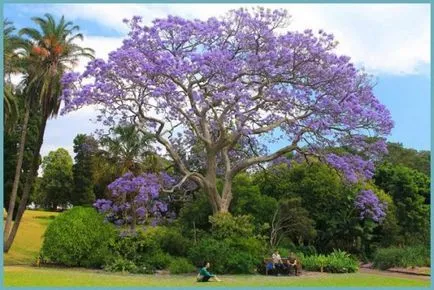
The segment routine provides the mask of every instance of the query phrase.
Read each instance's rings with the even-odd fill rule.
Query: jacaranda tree
[[[268,162],[291,152],[316,157],[340,169],[350,181],[373,176],[373,160],[387,149],[383,140],[393,126],[389,112],[374,96],[372,79],[352,64],[349,57],[337,55],[335,51],[337,44],[333,36],[322,31],[291,32],[286,29],[289,17],[286,11],[258,9],[251,11],[241,9],[229,12],[223,19],[189,20],[173,16],[155,20],[151,26],[144,26],[139,16],[127,22],[131,30],[120,48],[110,53],[107,61],[97,59],[89,63],[84,74],[69,73],[63,77],[65,113],[86,105],[99,104],[104,106],[101,116],[106,123],[125,121],[135,123],[138,129],[155,137],[184,176],[180,181],[193,180],[206,192],[214,213],[227,212],[232,198],[232,181],[237,174],[253,166]],[[327,147],[348,146],[356,155],[328,155]],[[269,152],[262,141],[268,136],[268,141],[286,145],[274,152]],[[197,158],[202,166],[201,170],[189,168],[186,158]],[[193,156],[188,153],[192,146],[201,151]],[[217,187],[218,178],[223,179],[223,187]]]

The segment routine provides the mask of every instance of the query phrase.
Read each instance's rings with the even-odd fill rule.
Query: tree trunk
[[[38,143],[35,149],[31,166],[31,168],[28,173],[25,184],[22,197],[19,205],[15,222],[9,235],[4,234],[4,252],[7,253],[12,245],[20,224],[20,222],[26,208],[27,202],[30,195],[30,191],[34,182],[39,166],[39,155],[41,147],[42,147],[45,130],[46,125],[47,121],[47,118],[43,118],[39,133]]]
[[[16,201],[18,188],[21,176],[22,166],[24,156],[24,152],[27,132],[27,128],[29,120],[30,112],[30,108],[26,105],[25,113],[21,135],[17,161],[15,175],[12,190],[10,197],[9,204],[5,226],[4,231],[4,241],[5,243],[10,231],[12,226],[12,222],[14,211],[15,203]]]

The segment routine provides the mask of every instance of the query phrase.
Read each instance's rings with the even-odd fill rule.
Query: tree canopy
[[[136,125],[141,132],[152,135],[165,150],[184,176],[197,182],[207,193],[214,212],[227,212],[232,198],[231,184],[234,176],[252,166],[271,161],[290,152],[315,156],[343,171],[350,181],[373,176],[373,160],[386,149],[383,137],[389,133],[393,125],[389,112],[373,94],[371,78],[352,64],[349,57],[337,55],[335,51],[337,43],[332,35],[322,31],[315,33],[310,30],[295,32],[285,30],[289,17],[286,11],[258,9],[250,11],[243,9],[231,11],[224,19],[188,20],[175,16],[154,20],[151,26],[144,26],[140,17],[135,17],[129,21],[130,31],[122,46],[110,54],[108,60],[97,59],[90,62],[84,74],[70,73],[63,78],[63,97],[66,112],[91,104],[100,104],[104,106],[101,117],[108,123],[127,121]],[[197,156],[205,170],[204,174],[189,168],[181,154],[199,143],[203,149]],[[366,159],[359,156],[330,154],[323,148],[339,145],[352,147],[356,153],[363,153]],[[272,141],[285,140],[286,144],[274,152],[269,152],[259,140],[266,135]],[[217,176],[224,177],[225,183],[221,190],[217,190]],[[369,142],[367,136],[377,136],[376,142]]]

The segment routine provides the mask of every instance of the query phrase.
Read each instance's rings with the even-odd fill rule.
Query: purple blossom
[[[138,176],[128,172],[108,185],[108,188],[111,192],[110,200],[104,199],[97,199],[93,205],[99,212],[104,214],[107,220],[111,221],[119,226],[130,223],[131,227],[135,227],[135,224],[145,223],[148,216],[153,216],[154,218],[160,218],[167,213],[168,207],[163,201],[159,200],[159,196],[163,183],[167,186],[173,185],[174,179],[169,176],[165,173],[155,174],[145,173]]]
[[[241,9],[231,11],[222,19],[191,20],[173,16],[154,20],[150,26],[143,24],[139,16],[128,21],[130,30],[121,47],[110,53],[107,60],[97,59],[90,61],[82,75],[71,74],[64,77],[62,97],[65,103],[63,113],[75,110],[87,105],[102,105],[101,122],[109,123],[135,120],[140,129],[156,137],[170,157],[183,172],[198,172],[209,167],[212,160],[216,159],[216,175],[233,175],[248,168],[298,150],[305,154],[319,157],[343,172],[349,181],[354,182],[361,178],[372,178],[373,162],[385,152],[384,139],[390,132],[393,126],[390,113],[375,97],[371,77],[350,62],[350,57],[337,54],[334,36],[323,31],[316,33],[309,29],[299,32],[286,29],[289,17],[287,11],[258,8],[253,10]],[[113,183],[113,195],[118,196],[134,189],[142,202],[154,199],[157,195],[157,187],[147,186],[142,190],[133,184],[124,185]],[[334,146],[350,146],[358,156],[327,154],[325,149]],[[267,137],[276,144],[293,144],[277,150],[278,155],[268,151],[260,141]],[[378,138],[379,142],[369,143],[367,136]]]
[[[386,203],[381,202],[372,190],[362,190],[357,196],[355,200],[355,208],[359,211],[360,215],[359,214],[360,219],[372,219],[373,221],[381,223],[384,219],[386,215],[387,205]]]

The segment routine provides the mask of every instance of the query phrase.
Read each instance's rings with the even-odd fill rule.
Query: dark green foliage
[[[114,240],[116,233],[114,228],[111,224],[104,222],[104,218],[92,208],[75,207],[59,215],[48,227],[44,235],[44,240],[41,251],[43,258],[49,262],[69,266],[93,267],[94,268],[101,267],[113,255],[109,249],[109,244]]]
[[[158,233],[158,237],[161,249],[172,256],[183,256],[185,255],[190,242],[187,238],[183,237],[181,233],[178,228],[171,227],[173,228],[165,228],[160,232]]]
[[[24,114],[24,109],[23,98],[19,98],[19,115],[18,124],[9,132],[4,132],[4,162],[3,166],[4,182],[3,186],[4,192],[4,205],[6,209],[9,205],[10,195],[15,175],[15,170],[20,137],[22,129],[22,125],[21,125]],[[33,159],[34,152],[37,148],[39,129],[41,118],[41,113],[39,109],[36,108],[30,112],[29,122],[27,129],[26,142],[22,168],[22,172],[18,189],[18,193],[16,201],[16,206],[13,219],[15,220],[15,214],[17,213],[17,209],[26,178],[30,171]]]
[[[190,248],[188,256],[191,261],[198,267],[199,267],[206,261],[210,262],[215,273],[221,274],[225,273],[226,274],[254,273],[256,267],[263,259],[265,251],[265,246],[263,242],[253,237],[228,238],[223,240],[219,240],[211,238],[205,238],[200,240],[194,247]]]
[[[197,269],[189,260],[185,258],[178,257],[173,259],[172,259],[170,263],[168,268],[171,274],[176,274],[191,273],[196,271]]]
[[[206,196],[202,191],[198,191],[195,195],[193,200],[186,202],[180,212],[179,221],[182,226],[184,233],[193,238],[194,234],[193,229],[204,231],[209,231],[211,227],[208,218],[212,213],[212,209]]]
[[[405,267],[426,266],[430,266],[430,249],[426,246],[418,246],[414,247],[408,247],[402,248],[394,247],[378,249],[375,254],[373,260],[373,266],[382,270],[388,269],[394,267]]]
[[[292,241],[296,242],[298,245],[302,245],[306,241],[311,241],[316,237],[315,222],[309,217],[309,213],[306,209],[302,207],[300,198],[288,198],[280,200],[277,208],[273,214],[273,219],[271,224],[270,245],[273,247],[278,246],[283,238],[288,238]]]
[[[232,190],[234,198],[231,204],[230,212],[235,215],[251,215],[254,219],[254,223],[256,227],[260,227],[265,224],[271,224],[272,215],[277,207],[277,201],[275,198],[262,194],[258,185],[253,184],[253,178],[244,173],[236,176],[233,181]]]
[[[94,168],[93,164],[95,155],[98,147],[96,140],[93,137],[82,134],[78,134],[74,140],[75,163],[73,167],[73,172],[74,188],[72,198],[72,203],[75,205],[91,205],[95,200],[94,186],[93,184]]]
[[[418,171],[430,177],[430,151],[418,151],[414,149],[408,148],[404,148],[401,143],[393,143],[389,142],[387,148],[388,146],[388,153],[382,160],[382,162],[390,163],[394,165],[401,165]]]
[[[377,168],[375,176],[375,184],[391,195],[396,209],[396,215],[398,224],[400,228],[399,234],[404,243],[409,245],[417,243],[427,244],[429,240],[429,208],[430,182],[429,177],[415,170],[399,165],[392,165],[386,163]]]
[[[228,213],[211,216],[209,218],[212,225],[211,236],[200,239],[198,243],[189,249],[188,257],[198,267],[208,260],[211,263],[213,271],[217,273],[253,273],[258,265],[262,260],[266,251],[265,246],[265,241],[259,238],[253,236],[254,231],[253,218],[250,216],[233,216]]]
[[[141,271],[146,271],[148,273],[158,270],[166,269],[173,259],[173,257],[185,255],[190,241],[183,237],[176,228],[158,227],[142,230],[137,230],[134,235],[118,236],[112,244],[110,248],[115,257],[114,261],[108,264],[109,268],[119,269],[116,263],[123,265],[125,261],[129,261],[137,267]]]

